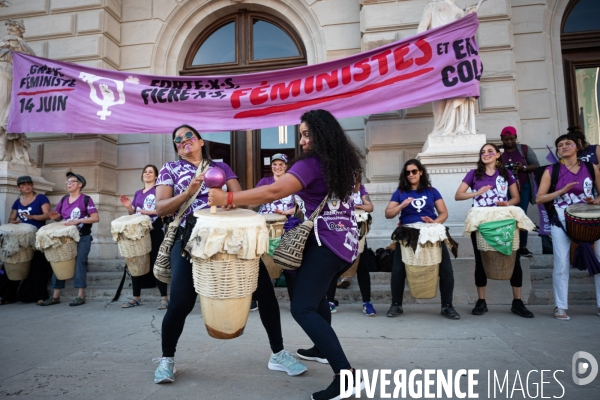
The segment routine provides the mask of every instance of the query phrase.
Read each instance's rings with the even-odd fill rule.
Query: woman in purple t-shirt
[[[444,201],[438,190],[432,187],[426,168],[416,159],[411,159],[405,163],[400,176],[398,189],[394,193],[385,211],[385,216],[388,220],[399,216],[399,225],[421,222],[428,223],[444,223],[448,217],[448,212]],[[460,319],[458,312],[454,309],[452,304],[454,284],[453,270],[449,253],[445,243],[442,243],[442,258],[439,270],[439,280],[441,300],[441,315],[451,319]],[[387,313],[387,317],[395,317],[403,313],[402,302],[404,292],[406,275],[406,268],[401,256],[400,243],[396,242],[393,264],[391,284],[392,303]]]
[[[477,168],[468,172],[458,189],[455,196],[455,201],[473,199],[473,207],[515,206],[519,204],[520,198],[517,182],[512,173],[505,168],[502,159],[502,154],[499,147],[494,144],[485,144],[480,151],[480,157],[477,163]],[[474,315],[483,315],[488,310],[485,298],[487,279],[483,266],[481,255],[477,247],[475,231],[471,235],[475,258],[475,282],[477,287],[478,299],[472,313]],[[523,275],[520,263],[520,257],[516,256],[514,270],[510,281],[513,293],[512,312],[524,318],[533,318],[533,314],[525,306],[521,299],[521,292]],[[510,192],[510,200],[507,199]],[[467,192],[469,188],[472,192]]]
[[[340,392],[340,371],[351,369],[337,336],[331,325],[331,311],[325,295],[330,284],[349,268],[358,255],[358,238],[357,225],[352,198],[357,175],[361,172],[360,153],[332,114],[324,110],[312,110],[302,115],[299,131],[301,136],[300,143],[304,153],[294,164],[283,177],[273,184],[237,193],[230,200],[226,192],[213,188],[209,192],[209,205],[227,205],[229,199],[231,204],[246,205],[266,203],[296,193],[298,204],[307,219],[327,197],[327,202],[314,221],[315,225],[305,246],[301,267],[297,271],[294,294],[291,304],[292,315],[316,346],[310,349],[297,351],[303,358],[323,362],[329,362],[335,375],[333,382],[325,390],[313,393],[312,398],[316,400],[339,398]],[[362,379],[359,386],[364,387]]]
[[[594,187],[600,192],[600,170],[594,164],[595,178],[591,176],[586,165],[578,158],[576,142],[577,138],[568,133],[556,139],[555,145],[560,159],[558,177],[554,192],[548,194],[551,184],[552,165],[545,170],[540,183],[536,200],[539,205],[552,201],[559,223],[554,219],[552,223],[551,231],[554,259],[553,286],[555,301],[554,317],[562,321],[571,319],[566,312],[568,308],[568,288],[569,280],[571,240],[563,229],[566,225],[565,220],[565,209],[572,204],[600,204],[600,198],[594,199],[593,192]],[[594,274],[598,313],[600,317],[600,274]],[[600,241],[596,241],[593,245],[596,256],[600,261]]]
[[[157,257],[159,248],[164,238],[162,218],[157,218],[155,196],[156,188],[155,184],[158,176],[158,170],[156,166],[152,165],[148,165],[143,168],[141,180],[146,187],[135,192],[133,202],[125,195],[120,195],[120,201],[127,210],[129,215],[136,214],[141,214],[148,215],[151,219],[153,228],[150,232],[151,242],[150,265],[153,266]],[[155,278],[152,269],[148,274],[141,276],[131,276],[133,296],[127,302],[123,303],[122,308],[129,308],[142,305],[141,298],[141,292],[142,286],[149,288],[157,286],[161,295],[161,299],[158,309],[163,310],[167,309],[168,303],[167,288],[167,284]]]
[[[573,136],[576,141],[577,147],[577,155],[579,160],[582,161],[590,162],[595,165],[598,165],[600,158],[600,146],[593,144],[589,144],[585,135],[579,126],[573,126],[568,128],[569,134]]]
[[[82,175],[67,171],[66,176],[67,179],[66,184],[68,194],[63,197],[56,206],[55,211],[49,213],[49,217],[56,221],[66,220],[65,225],[70,226],[72,225],[77,226],[81,238],[77,244],[77,251],[75,272],[74,279],[74,287],[78,289],[78,294],[75,300],[68,304],[71,306],[77,306],[85,304],[85,289],[87,286],[87,271],[88,257],[91,247],[92,238],[91,231],[92,224],[99,222],[99,215],[92,198],[80,192],[86,185],[86,180]],[[44,306],[48,306],[60,303],[60,297],[61,291],[65,286],[65,280],[58,280],[53,273],[52,280],[53,296],[39,305]]]
[[[174,382],[174,357],[178,340],[182,333],[187,315],[192,311],[196,302],[197,294],[194,287],[191,261],[182,256],[182,240],[186,222],[193,223],[193,211],[208,207],[208,189],[203,183],[204,174],[195,177],[197,169],[207,165],[219,167],[225,172],[228,192],[239,192],[241,188],[236,175],[226,163],[210,161],[205,144],[198,131],[188,125],[182,125],[174,130],[172,134],[175,151],[180,158],[176,161],[167,163],[161,168],[156,185],[156,210],[159,217],[176,214],[181,206],[198,190],[198,194],[191,206],[187,211],[175,238],[170,257],[172,274],[171,289],[171,298],[162,325],[162,357],[157,359],[159,365],[155,373],[154,383]],[[264,264],[260,263],[257,288],[255,292],[256,300],[260,303],[259,314],[268,336],[272,352],[268,365],[269,369],[286,372],[291,376],[300,374],[306,371],[306,366],[299,362],[284,349],[282,336],[279,307],[271,280]],[[254,204],[264,203],[258,201]]]

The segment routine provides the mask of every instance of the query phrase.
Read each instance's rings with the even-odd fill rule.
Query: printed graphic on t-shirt
[[[562,208],[566,208],[570,205],[574,204],[583,203],[585,202],[585,198],[592,197],[593,199],[592,189],[593,191],[593,184],[592,180],[588,176],[584,180],[582,185],[583,189],[583,193],[578,195],[574,193],[566,193],[562,195],[555,198],[554,203],[555,207]]]
[[[426,205],[427,196],[423,196],[419,198],[414,198],[412,202],[410,204],[412,207],[416,209],[416,211],[420,213],[422,208]]]
[[[496,205],[500,201],[507,201],[508,188],[508,184],[504,178],[499,174],[496,179],[495,185],[496,187],[489,190],[481,195],[474,198],[474,205],[483,207]]]
[[[592,196],[593,188],[593,184],[592,180],[588,177],[584,179],[583,186],[584,194],[586,197],[590,197]]]
[[[148,211],[155,210],[155,195],[151,194],[150,194],[144,199],[143,205],[143,209]]]
[[[19,217],[22,221],[28,221],[28,218],[26,218],[30,215],[32,208],[33,207],[29,207],[26,209],[18,209],[18,213]]]

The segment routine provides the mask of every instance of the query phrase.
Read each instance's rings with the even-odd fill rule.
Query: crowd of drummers
[[[172,278],[169,299],[166,283],[156,280],[152,272],[132,278],[133,296],[122,303],[122,308],[133,308],[143,305],[141,289],[158,286],[161,298],[158,308],[167,310],[162,325],[162,356],[156,359],[155,383],[175,382],[175,348],[196,299],[190,260],[182,255],[185,239],[186,224],[193,224],[193,212],[208,207],[252,207],[262,214],[275,214],[303,220],[313,217],[315,226],[306,243],[300,269],[283,271],[291,305],[291,314],[313,343],[312,347],[295,351],[300,359],[331,364],[335,377],[330,386],[313,394],[312,399],[333,399],[340,394],[340,371],[352,368],[331,325],[331,314],[336,312],[336,287],[347,287],[348,276],[356,275],[363,302],[363,313],[369,317],[378,314],[371,302],[371,283],[367,262],[358,255],[367,245],[365,236],[374,206],[359,178],[362,174],[361,154],[329,111],[315,110],[303,114],[299,130],[302,155],[291,161],[284,153],[271,156],[271,176],[262,178],[255,189],[242,190],[236,175],[227,164],[210,160],[202,135],[193,126],[183,125],[174,129],[172,136],[177,159],[162,166],[147,165],[141,172],[141,187],[132,198],[120,195],[120,201],[129,215],[146,214],[152,222],[150,265],[154,263],[164,236],[163,222],[180,213],[188,199],[195,197],[184,214],[173,245],[170,260]],[[587,270],[594,276],[600,317],[600,243],[575,239],[567,227],[575,224],[585,226],[589,213],[581,215],[569,211],[569,207],[579,204],[589,205],[593,215],[599,203],[600,179],[598,146],[588,144],[581,129],[575,128],[555,140],[557,163],[544,168],[537,182],[533,174],[541,168],[533,149],[518,142],[517,129],[507,126],[500,131],[501,147],[489,142],[482,147],[477,165],[457,185],[455,201],[472,201],[473,208],[494,212],[502,207],[522,210],[524,227],[529,204],[545,204],[550,221],[554,258],[553,280],[555,303],[554,318],[568,321],[569,271],[572,266]],[[404,162],[398,186],[385,209],[386,219],[399,219],[391,278],[392,303],[386,313],[387,317],[397,317],[404,312],[402,304],[406,279],[411,280],[410,265],[400,247],[413,241],[413,256],[420,250],[419,230],[445,238],[440,241],[441,256],[435,274],[435,291],[439,287],[442,316],[455,320],[461,317],[452,304],[454,284],[451,253],[456,257],[456,242],[437,228],[447,220],[449,211],[439,191],[432,185],[426,169],[417,158]],[[69,306],[85,305],[88,257],[92,240],[91,225],[99,222],[99,213],[92,199],[83,193],[87,181],[82,175],[68,171],[65,184],[67,193],[52,211],[48,197],[35,192],[33,180],[27,176],[18,177],[17,184],[21,194],[12,207],[8,224],[29,224],[41,229],[49,221],[66,221],[65,226],[76,226],[79,236],[73,284],[79,293]],[[258,309],[272,353],[267,368],[294,376],[306,372],[306,365],[284,349],[278,303],[274,293],[272,273],[261,260],[253,307]],[[28,277],[21,281],[8,281],[3,270],[0,289],[1,303],[34,302],[41,306],[59,305],[65,282],[55,275],[43,253],[36,250]],[[527,230],[514,231],[510,245],[515,244],[509,275],[502,279],[510,281],[513,297],[511,312],[525,318],[535,317],[520,298],[523,276],[519,257],[533,257],[527,246]],[[474,231],[471,236],[475,258],[475,281],[478,297],[471,314],[484,315],[488,310],[486,302],[487,269],[477,235]],[[225,174],[225,186],[209,189],[199,168],[218,166]],[[580,247],[573,262],[572,241]],[[52,294],[48,296],[48,281],[51,277]],[[415,236],[407,227],[419,227]]]

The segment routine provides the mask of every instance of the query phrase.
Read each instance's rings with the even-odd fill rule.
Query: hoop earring
[[[501,159],[497,159],[496,163],[496,167],[499,168],[503,165],[501,161],[499,160]]]

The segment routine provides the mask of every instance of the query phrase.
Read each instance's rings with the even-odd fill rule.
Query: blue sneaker
[[[363,312],[368,316],[376,316],[376,311],[373,306],[370,302],[367,302],[363,303]]]
[[[338,312],[337,311],[335,304],[336,303],[330,302],[329,301],[330,310],[331,314]]]
[[[278,353],[271,355],[268,364],[268,369],[276,371],[282,371],[286,372],[290,376],[296,376],[304,373],[307,369],[306,365],[299,361],[294,358],[289,352],[283,350]]]
[[[174,382],[175,378],[176,369],[174,366],[174,359],[170,357],[163,357],[159,358],[155,358],[151,361],[160,363],[155,372],[154,383],[170,383]]]

